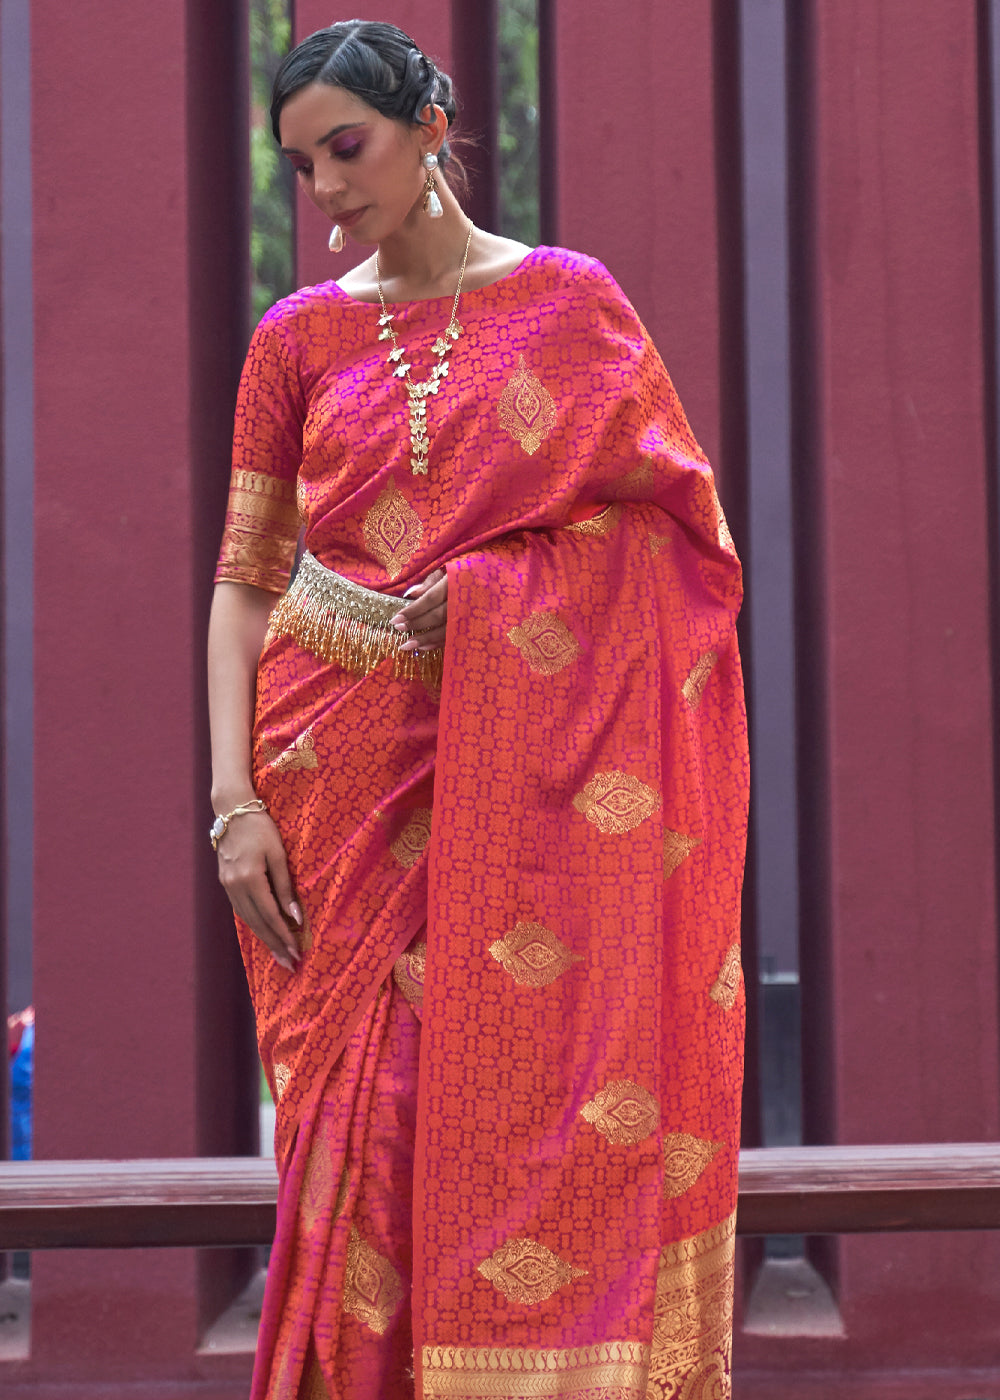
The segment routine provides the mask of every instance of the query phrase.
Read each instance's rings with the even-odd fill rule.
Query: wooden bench
[[[274,1232],[277,1179],[273,1163],[257,1157],[118,1161],[48,1161],[0,1163],[0,1251],[92,1247],[259,1245],[269,1243]],[[934,1144],[928,1145],[746,1149],[741,1153],[738,1231],[746,1235],[985,1229],[1000,1228],[1000,1144]]]

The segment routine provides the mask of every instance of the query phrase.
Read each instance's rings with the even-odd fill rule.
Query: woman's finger
[[[301,957],[294,933],[288,926],[283,909],[288,910],[288,916],[301,926],[301,912],[295,902],[284,849],[278,830],[271,819],[264,814],[241,817],[241,824],[230,828],[219,843],[219,876],[236,914],[269,949],[279,962],[291,970]]]
[[[396,615],[391,620],[392,625],[399,631],[415,631],[428,624],[424,621],[435,609],[446,609],[447,585],[447,576],[444,570],[437,570],[425,580],[407,591],[407,600]]]
[[[272,849],[268,854],[267,863],[271,886],[276,900],[282,914],[294,922],[300,930],[303,924],[303,916],[299,905],[296,900],[288,868],[287,858],[283,845],[279,842],[276,849]],[[297,944],[291,934],[285,929],[285,943],[295,958],[299,956]]]
[[[402,652],[420,652],[432,650],[444,646],[446,637],[446,627],[443,623],[439,626],[420,630],[419,635],[413,636],[398,649]]]
[[[288,971],[294,971],[295,964],[286,945],[275,929],[273,920],[261,905],[258,895],[248,890],[241,890],[230,895],[235,913],[261,943],[265,945],[278,963]]]

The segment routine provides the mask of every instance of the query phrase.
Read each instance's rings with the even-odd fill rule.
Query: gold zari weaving
[[[615,1400],[643,1400],[651,1351],[647,1345],[636,1341],[615,1341],[567,1349],[537,1350],[521,1348],[426,1346],[422,1349],[424,1400],[471,1400],[489,1396],[497,1400],[579,1400],[591,1396],[611,1397]]]

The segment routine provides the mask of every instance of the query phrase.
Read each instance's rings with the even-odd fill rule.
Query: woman
[[[373,255],[339,281],[295,293],[266,314],[250,346],[237,413],[231,496],[210,631],[213,797],[220,875],[234,905],[266,1070],[277,1105],[276,1151],[282,1187],[252,1394],[256,1397],[727,1396],[743,1007],[737,936],[746,811],[745,727],[734,630],[740,575],[711,476],[656,352],[621,291],[600,264],[563,250],[525,247],[472,228],[446,181],[451,82],[395,27],[352,21],[313,34],[286,59],[274,84],[273,130],[312,202]],[[301,522],[307,551],[287,593]]]

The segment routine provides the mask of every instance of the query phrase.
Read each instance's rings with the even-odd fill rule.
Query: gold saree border
[[[701,1234],[667,1245],[661,1253],[654,1309],[653,1345],[646,1400],[730,1400],[736,1212],[727,1219]]]
[[[599,1396],[614,1400],[645,1400],[651,1348],[637,1341],[613,1341],[580,1348],[545,1350],[427,1345],[422,1350],[424,1400],[480,1400],[481,1396],[501,1400],[581,1400]]]

